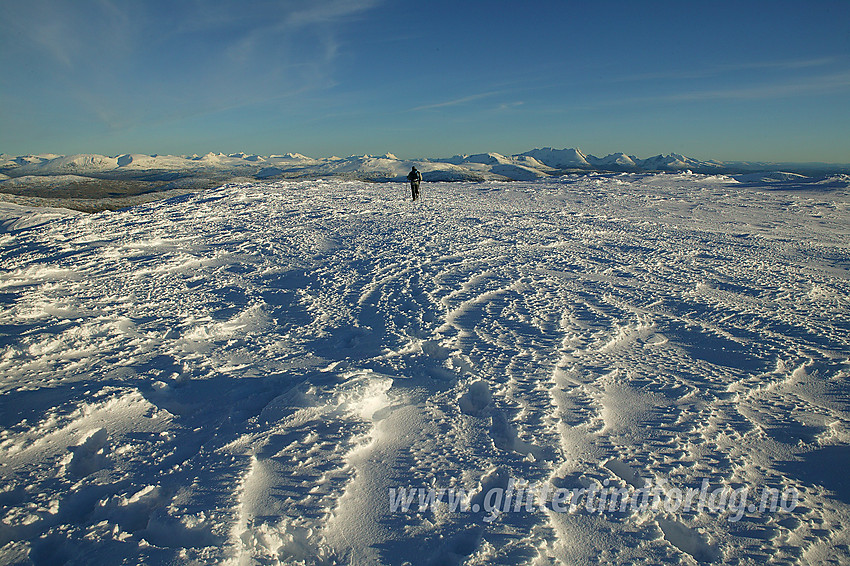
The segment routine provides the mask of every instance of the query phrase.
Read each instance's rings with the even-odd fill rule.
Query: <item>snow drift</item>
[[[767,557],[782,563],[847,562],[850,499],[843,473],[850,453],[848,220],[848,190],[776,192],[716,176],[617,174],[510,183],[426,183],[415,207],[404,184],[330,180],[234,184],[124,210],[84,216],[4,207],[4,231],[0,232],[0,508],[0,561],[7,564],[227,563],[232,564],[436,564],[761,563]],[[776,505],[761,507],[760,493],[776,494]],[[599,498],[618,493],[636,505]],[[653,492],[659,505],[639,502]]]

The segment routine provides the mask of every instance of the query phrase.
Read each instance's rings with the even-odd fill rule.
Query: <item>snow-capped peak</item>
[[[557,168],[589,168],[590,164],[585,156],[579,149],[571,148],[558,150],[548,147],[546,148],[536,149],[520,154],[521,155],[532,157],[544,164],[550,167]]]
[[[588,156],[588,161],[596,167],[606,167],[629,168],[637,167],[635,161],[629,156],[621,152],[610,154],[602,158],[595,158],[592,156]]]

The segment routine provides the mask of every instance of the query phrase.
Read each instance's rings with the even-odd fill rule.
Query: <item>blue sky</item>
[[[850,0],[810,1],[562,1],[558,2],[325,0],[231,1],[195,0],[2,0],[0,8],[0,153],[204,153],[212,151],[270,154],[295,151],[314,156],[393,153],[401,157],[439,157],[489,151],[511,154],[538,147],[577,147],[598,157],[618,150],[641,157],[673,151],[704,159],[850,162]]]

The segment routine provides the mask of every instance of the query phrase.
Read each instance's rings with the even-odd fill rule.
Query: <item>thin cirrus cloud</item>
[[[850,87],[850,71],[836,73],[807,78],[803,78],[788,82],[759,85],[748,87],[707,90],[681,93],[668,96],[657,97],[657,100],[666,101],[730,100],[758,100],[791,97],[802,95],[811,95],[828,94],[845,91]]]
[[[139,48],[139,29],[150,23],[141,13],[131,12],[107,0],[95,2],[59,2],[48,0],[31,0],[24,2],[13,0],[3,6],[0,27],[3,33],[2,48],[8,53],[17,55],[23,60],[59,64],[59,72],[66,70],[76,71],[101,61],[125,57],[135,49]]]
[[[462,105],[502,94],[505,91],[489,91],[441,102],[419,106],[411,109],[413,111],[431,110],[449,107]]]
[[[758,61],[743,63],[718,64],[706,67],[627,75],[611,78],[611,82],[619,83],[626,82],[638,82],[658,80],[682,80],[711,78],[743,72],[752,72],[776,70],[783,71],[796,71],[827,66],[839,62],[834,56],[812,59],[796,59],[776,61]]]
[[[319,25],[333,23],[345,18],[359,14],[375,8],[380,4],[380,0],[334,0],[327,2],[305,2],[305,8],[293,11],[286,20],[287,25],[300,26]]]
[[[595,83],[591,81],[585,83],[588,92],[566,96],[560,100],[540,100],[533,105],[535,109],[562,111],[603,109],[612,107],[707,101],[763,100],[832,94],[850,89],[850,71],[841,70],[831,73],[810,74],[829,66],[839,66],[841,62],[833,56],[813,59],[798,59],[715,65],[709,68],[621,76]],[[608,88],[604,84],[651,83],[656,81],[673,81],[672,85],[665,87],[666,93],[640,96],[623,96],[621,88]],[[505,94],[506,90],[493,90],[416,107],[410,111],[433,110],[471,104],[484,99]],[[548,83],[541,80],[532,82],[523,90],[529,93],[537,91],[562,90],[562,83]],[[711,79],[711,88],[689,87],[687,80]],[[769,75],[772,71],[784,72],[778,77]],[[521,104],[502,105],[501,110]],[[747,73],[746,78],[738,77],[739,73]]]
[[[145,67],[147,57],[165,48],[167,52],[156,62],[163,66],[181,65],[187,68],[198,60],[187,60],[186,56],[214,58],[221,56],[223,62],[233,59],[243,63],[248,56],[263,57],[266,65],[288,67],[319,54],[335,54],[336,27],[379,6],[379,0],[336,0],[266,3],[247,9],[243,4],[230,1],[178,4],[171,7],[167,19],[156,2],[124,4],[103,0],[68,3],[54,0],[13,0],[0,7],[0,31],[4,31],[0,44],[6,52],[24,55],[32,49],[67,68],[76,68],[96,60],[110,62],[123,61],[125,65],[140,65],[138,72],[155,72],[159,69]],[[294,47],[310,50],[296,61]],[[243,57],[222,57],[241,53]]]
[[[244,4],[230,1],[179,3],[168,9],[169,18],[163,18],[165,3],[124,3],[102,0],[71,3],[47,0],[10,1],[0,9],[5,18],[0,24],[0,31],[6,31],[6,39],[0,38],[0,47],[9,56],[28,60],[39,67],[40,82],[28,87],[41,92],[47,84],[62,84],[67,100],[75,103],[94,120],[114,130],[266,104],[335,85],[334,66],[339,50],[339,27],[379,6],[379,0],[331,0],[263,3],[246,10]]]
[[[321,55],[320,61],[331,61],[337,53],[338,44],[335,31],[335,26],[365,13],[375,8],[380,4],[380,0],[333,0],[322,2],[305,2],[303,7],[290,11],[283,11],[278,14],[272,13],[273,17],[271,21],[255,27],[228,48],[231,53],[240,53],[241,57],[266,55],[269,51],[280,52],[281,48],[290,50],[295,39],[293,35],[305,33],[310,34],[319,47],[314,53]],[[303,63],[303,58],[296,61],[284,61],[284,66],[291,66],[296,63]]]
[[[711,88],[687,88],[680,84],[673,92],[640,96],[609,96],[605,98],[600,97],[586,104],[567,104],[561,110],[597,110],[607,108],[629,106],[643,106],[676,103],[723,101],[762,101],[800,97],[815,97],[850,92],[850,71],[839,71],[811,76],[791,77],[783,80],[759,81],[746,86],[730,86]]]

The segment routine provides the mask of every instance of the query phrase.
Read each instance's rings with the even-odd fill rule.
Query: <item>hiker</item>
[[[411,184],[412,198],[413,202],[417,200],[419,196],[419,190],[420,184],[422,180],[422,176],[420,172],[419,172],[414,165],[407,177]]]

